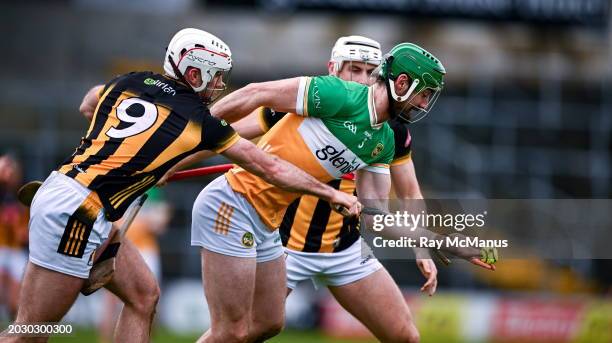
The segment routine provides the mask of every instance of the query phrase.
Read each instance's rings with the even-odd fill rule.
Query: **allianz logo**
[[[328,161],[334,167],[339,170],[339,172],[343,174],[352,172],[359,169],[361,166],[360,160],[349,149],[345,149],[338,151],[334,146],[330,145],[326,145],[324,148],[316,150],[315,153],[316,157],[321,161]]]
[[[173,96],[176,95],[176,91],[168,84],[152,78],[146,78],[143,83],[150,86],[154,86],[158,87],[164,92]]]

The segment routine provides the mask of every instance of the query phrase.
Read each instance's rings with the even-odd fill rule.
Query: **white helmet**
[[[334,67],[336,72],[341,70],[343,62],[350,61],[362,62],[370,64],[379,65],[382,60],[381,44],[372,39],[366,37],[355,35],[352,36],[340,37],[336,42],[332,50],[331,57],[331,61],[334,62]]]
[[[201,73],[203,82],[201,86],[197,87],[192,87],[195,92],[199,92],[205,89],[218,72],[228,74],[232,67],[231,51],[225,43],[215,36],[202,30],[191,28],[187,28],[181,30],[174,35],[169,44],[166,51],[164,63],[164,71],[170,76],[177,79],[183,79],[185,71],[189,67],[193,67],[199,69]]]

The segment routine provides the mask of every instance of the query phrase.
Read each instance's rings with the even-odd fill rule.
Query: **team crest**
[[[383,144],[379,142],[376,146],[372,151],[371,153],[371,157],[376,157],[384,149],[384,145]]]
[[[252,233],[248,232],[245,232],[242,237],[241,242],[244,247],[249,248],[253,247],[254,243],[254,237]]]

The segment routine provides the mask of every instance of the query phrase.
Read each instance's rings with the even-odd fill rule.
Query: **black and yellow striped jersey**
[[[290,204],[286,211],[279,229],[283,245],[289,249],[297,251],[326,253],[339,252],[349,247],[360,237],[359,230],[359,218],[346,218],[332,210],[329,203],[314,196],[305,195]],[[411,157],[411,137],[407,125],[398,120],[391,120],[389,123],[394,133],[395,145],[395,153],[392,165],[398,165],[409,161]],[[259,108],[258,118],[261,129],[266,132],[280,120],[286,114],[282,112],[277,112],[267,108]],[[328,183],[330,186],[348,193],[356,194],[355,182],[350,178],[348,179],[334,180]]]
[[[228,124],[213,117],[198,95],[187,85],[162,75],[149,72],[134,72],[117,77],[102,88],[90,127],[73,154],[60,166],[59,171],[72,178],[97,193],[106,211],[107,220],[114,221],[119,219],[133,200],[155,185],[168,169],[185,157],[200,150],[211,150],[220,153],[235,143],[240,138]]]

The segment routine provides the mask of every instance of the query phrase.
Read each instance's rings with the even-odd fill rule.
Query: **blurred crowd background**
[[[110,80],[114,75],[137,70],[161,71],[166,43],[182,27],[202,28],[222,38],[232,49],[234,64],[229,86],[234,89],[251,82],[295,76],[325,74],[330,51],[338,36],[361,34],[380,41],[385,52],[399,42],[410,41],[425,47],[443,62],[448,72],[445,89],[430,116],[410,127],[417,175],[426,198],[586,198],[609,199],[612,194],[612,38],[609,0],[228,0],[56,0],[0,2],[0,33],[3,50],[0,56],[0,155],[9,156],[16,164],[18,183],[43,178],[74,150],[89,124],[78,112],[79,101],[91,86]],[[412,261],[385,261],[395,279],[404,287],[427,343],[427,332],[436,332],[442,341],[612,342],[611,260],[531,260],[502,261],[496,273],[483,273],[463,263],[440,269],[440,293],[430,300],[416,293],[423,280]],[[135,238],[159,255],[162,285],[160,324],[178,332],[201,331],[206,324],[198,250],[189,246],[191,209],[195,197],[213,176],[168,185],[156,195],[156,219],[155,230]],[[288,300],[288,324],[292,327],[321,330],[335,336],[360,336],[364,334],[323,291],[314,291],[311,285],[305,285]],[[89,325],[100,324],[91,309],[102,297],[84,298],[67,319]],[[7,213],[15,187],[3,180],[1,238],[8,235]],[[3,310],[0,320],[7,320],[10,312],[10,282],[1,282]],[[22,232],[10,247],[27,245]],[[205,162],[212,165],[227,162],[218,157]]]

